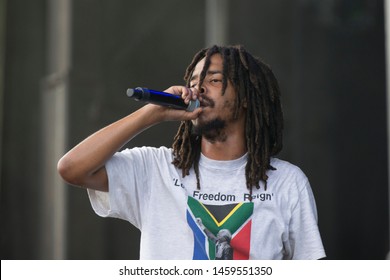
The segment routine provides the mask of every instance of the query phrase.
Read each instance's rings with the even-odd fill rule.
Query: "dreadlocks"
[[[243,46],[215,46],[201,50],[194,57],[191,63],[186,70],[184,78],[188,87],[195,67],[201,59],[205,59],[205,63],[199,78],[199,88],[201,87],[210,65],[210,57],[215,54],[221,54],[223,61],[223,75],[222,94],[224,94],[229,80],[232,84],[236,93],[236,98],[234,110],[234,116],[238,115],[244,103],[246,104],[246,120],[245,135],[248,158],[245,171],[247,188],[252,192],[252,187],[260,188],[260,181],[264,182],[265,190],[267,186],[267,170],[274,169],[270,163],[270,158],[280,152],[282,148],[283,117],[280,100],[280,90],[276,79],[271,69],[259,59],[254,57],[245,50]],[[174,159],[173,164],[182,170],[182,177],[188,175],[193,165],[196,176],[198,189],[200,188],[199,171],[200,145],[201,137],[192,133],[192,122],[183,120],[174,139],[173,148]]]

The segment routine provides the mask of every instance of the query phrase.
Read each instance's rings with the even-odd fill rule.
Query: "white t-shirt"
[[[277,169],[268,171],[268,181],[267,190],[254,188],[251,202],[246,186],[245,171],[247,156],[231,161],[218,161],[209,159],[202,155],[199,164],[201,190],[196,189],[196,178],[193,170],[183,178],[181,170],[171,164],[173,159],[172,150],[165,147],[158,148],[144,147],[128,149],[114,155],[106,164],[110,192],[88,191],[93,209],[99,216],[120,218],[128,221],[141,230],[140,259],[209,259],[222,258],[245,259],[317,259],[326,257],[317,224],[316,204],[307,178],[299,168],[285,161],[273,158],[270,164]]]

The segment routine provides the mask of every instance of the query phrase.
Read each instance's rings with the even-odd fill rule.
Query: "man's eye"
[[[215,83],[222,82],[222,80],[220,79],[213,79],[211,80],[210,81],[210,82]]]
[[[194,84],[190,85],[190,88],[193,88],[197,86],[197,84]]]

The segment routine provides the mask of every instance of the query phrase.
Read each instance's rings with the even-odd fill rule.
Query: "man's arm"
[[[84,140],[72,149],[59,160],[57,168],[59,173],[64,180],[70,184],[102,191],[108,191],[108,180],[105,167],[105,163],[130,140],[138,134],[150,127],[163,121],[182,120],[188,120],[196,118],[203,109],[199,108],[192,112],[187,112],[183,110],[176,110],[149,104],[131,114],[96,132]],[[188,98],[197,99],[197,91],[180,86],[174,86],[165,91],[175,94],[182,95],[188,104]]]

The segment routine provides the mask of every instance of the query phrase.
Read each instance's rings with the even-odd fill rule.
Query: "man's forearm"
[[[101,190],[104,177],[100,178],[93,178],[102,176],[101,171],[108,159],[112,157],[114,153],[121,149],[125,144],[142,131],[158,123],[161,119],[158,118],[158,114],[154,114],[149,105],[145,106],[129,115],[107,126],[88,137],[72,149],[59,160],[58,167],[59,172],[63,179],[69,183],[75,185],[95,188],[94,184],[99,184],[95,187]]]

